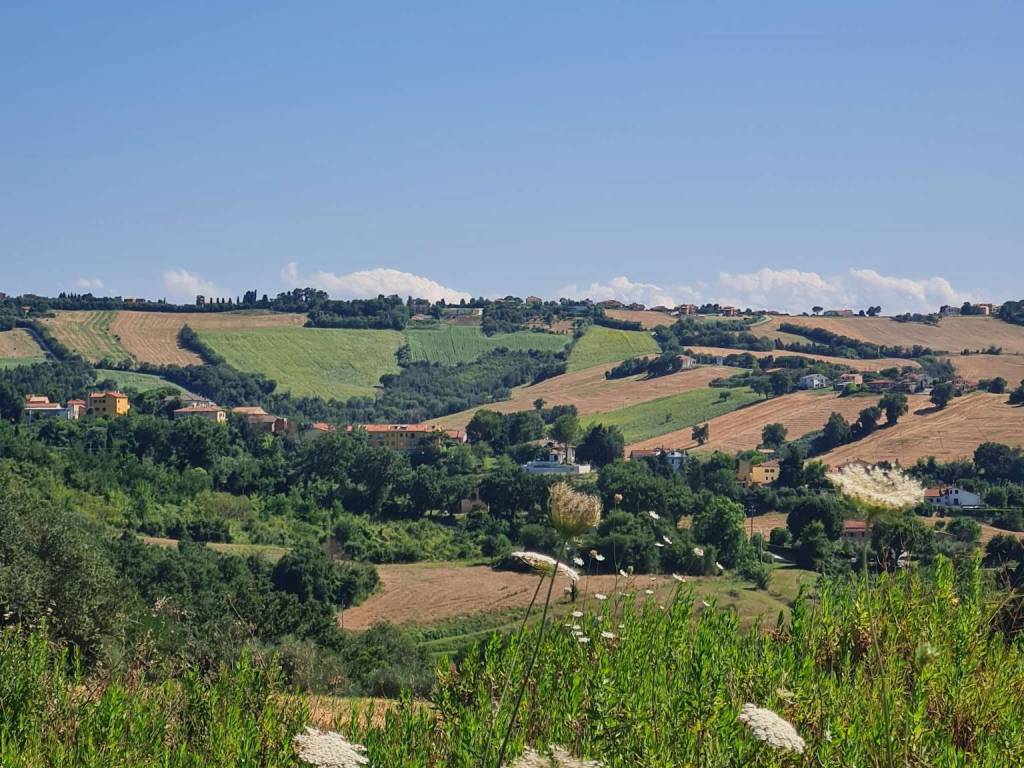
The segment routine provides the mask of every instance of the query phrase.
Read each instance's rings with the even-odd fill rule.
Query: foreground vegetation
[[[801,598],[790,619],[745,632],[734,613],[695,602],[685,585],[664,605],[644,600],[642,593],[598,601],[566,627],[559,623],[541,639],[535,665],[528,664],[538,630],[488,640],[455,667],[439,665],[429,708],[409,699],[374,718],[358,712],[336,726],[367,747],[370,766],[493,767],[505,728],[511,724],[510,759],[528,746],[560,745],[609,767],[645,765],[758,766],[1008,766],[1024,748],[1024,655],[1019,637],[1004,631],[1008,596],[985,588],[977,562],[955,569],[942,559],[934,571],[824,582],[815,598]],[[172,682],[150,677],[141,665],[117,679],[84,676],[72,658],[43,638],[9,629],[0,633],[0,761],[4,766],[67,765],[182,766],[215,765],[297,766],[289,743],[309,717],[298,699],[277,695],[275,668],[246,653],[232,665],[201,674],[188,670]],[[772,710],[790,722],[806,745],[803,752],[783,752],[755,738],[738,716],[748,701]],[[512,723],[513,696],[501,692],[526,680],[525,696]]]

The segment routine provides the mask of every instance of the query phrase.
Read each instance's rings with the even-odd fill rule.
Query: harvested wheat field
[[[1024,355],[1014,354],[1004,354],[1000,355],[972,355],[964,356],[960,355],[949,357],[958,373],[968,379],[976,381],[998,377],[1004,378],[1012,389],[1024,379]]]
[[[120,311],[111,324],[111,331],[119,338],[121,345],[139,361],[159,365],[196,365],[202,362],[198,355],[179,346],[177,338],[181,328],[187,324],[195,330],[245,330],[263,328],[303,326],[307,318],[301,314],[252,311],[193,313],[175,313]]]
[[[978,350],[994,345],[1009,353],[1024,353],[1024,327],[1007,323],[997,318],[976,316],[944,318],[935,326],[922,323],[898,322],[890,318],[773,316],[767,322],[757,326],[754,332],[772,339],[782,323],[790,323],[811,328],[821,328],[856,339],[878,344],[912,346],[916,344],[951,353],[958,353],[964,349]]]
[[[641,311],[633,310],[606,310],[606,315],[612,319],[631,322],[638,322],[646,329],[652,329],[660,325],[664,325],[669,326],[676,322],[676,318],[667,313],[648,310]]]
[[[733,354],[739,354],[748,353],[759,359],[769,356],[780,357],[801,357],[846,366],[858,371],[875,372],[894,367],[920,367],[915,360],[901,358],[854,359],[779,350],[767,351],[752,351],[727,348],[695,346],[686,347],[696,353],[727,356]]]
[[[119,312],[113,311],[62,311],[55,312],[55,317],[40,320],[48,330],[66,347],[92,363],[102,360],[117,362],[131,359],[130,353],[124,348],[112,327]]]
[[[21,359],[42,358],[46,355],[39,346],[30,332],[21,328],[16,328],[8,331],[0,331],[0,359]]]
[[[691,390],[703,388],[714,379],[733,375],[741,369],[715,366],[704,366],[652,379],[644,379],[642,375],[619,379],[606,379],[604,373],[615,364],[606,364],[557,376],[534,385],[513,388],[511,399],[481,406],[435,420],[435,422],[448,428],[465,428],[477,410],[484,408],[505,413],[531,409],[538,398],[545,400],[546,407],[557,405],[575,405],[581,416],[607,412]]]
[[[1006,396],[978,392],[953,399],[945,410],[938,411],[931,407],[926,395],[918,395],[910,397],[910,412],[894,427],[881,429],[867,438],[840,447],[819,458],[827,464],[834,465],[859,458],[871,462],[887,460],[900,463],[905,466],[913,464],[920,458],[935,456],[940,462],[969,457],[978,445],[988,441],[1020,446],[1024,445],[1024,408],[1008,405]]]
[[[710,420],[710,440],[699,448],[691,438],[691,427],[629,445],[627,451],[634,449],[651,449],[661,447],[670,449],[715,450],[731,454],[754,449],[760,444],[762,427],[770,423],[781,423],[788,429],[788,439],[792,440],[822,428],[832,412],[838,412],[852,424],[861,410],[877,403],[880,396],[839,397],[830,392],[798,392],[757,403]]]

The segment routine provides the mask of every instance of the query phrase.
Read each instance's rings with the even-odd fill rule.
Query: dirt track
[[[1024,446],[1024,408],[1007,405],[1007,395],[993,395],[978,392],[955,399],[942,411],[935,411],[926,400],[911,401],[910,411],[895,427],[883,429],[864,439],[841,447],[819,458],[827,464],[837,464],[858,458],[871,462],[886,460],[899,462],[905,466],[913,464],[920,458],[933,456],[942,461],[969,457],[980,443],[988,441]]]
[[[539,398],[545,400],[547,408],[558,404],[575,405],[580,415],[603,413],[682,392],[705,387],[711,380],[736,374],[740,369],[730,367],[704,366],[649,380],[641,376],[608,380],[603,374],[615,364],[606,364],[558,376],[535,385],[514,388],[511,400],[486,405],[438,419],[434,422],[450,428],[464,428],[477,409],[484,408],[505,413],[531,409],[535,400]]]
[[[875,405],[880,398],[876,396],[839,397],[831,393],[798,392],[758,403],[710,420],[710,440],[700,449],[691,438],[691,427],[630,445],[626,451],[633,449],[668,448],[724,451],[730,454],[755,448],[760,444],[762,427],[770,423],[782,423],[787,429],[791,440],[822,428],[832,412],[839,412],[852,424],[862,409]]]

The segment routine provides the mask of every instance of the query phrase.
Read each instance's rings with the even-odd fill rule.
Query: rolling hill
[[[569,357],[568,370],[572,372],[607,363],[617,363],[628,358],[641,355],[658,354],[660,349],[649,333],[642,331],[625,331],[592,325],[575,344]]]
[[[30,332],[19,327],[8,331],[0,331],[0,367],[6,367],[43,362],[46,358],[45,352],[38,344]]]
[[[484,353],[503,347],[514,351],[527,350],[537,350],[559,352],[571,341],[571,336],[541,332],[523,331],[508,334],[484,335],[479,326],[460,326],[443,323],[433,325],[408,328],[405,332],[413,361],[424,361],[446,365],[453,365],[474,360]]]

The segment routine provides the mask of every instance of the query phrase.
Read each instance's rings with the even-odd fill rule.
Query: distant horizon
[[[657,304],[710,302],[798,311],[808,306],[882,305],[887,312],[920,312],[966,300],[998,303],[1024,296],[1020,259],[1024,251],[1024,156],[1018,144],[1024,109],[1023,5],[965,6],[800,3],[519,5],[512,9],[451,3],[389,7],[312,3],[300,7],[185,4],[164,7],[117,2],[67,7],[14,1],[0,6],[0,80],[5,96],[0,131],[0,268],[8,292],[162,295],[176,302],[201,293],[232,296],[255,284],[269,293],[312,284],[339,298],[393,293],[431,298],[514,294],[573,295]]]

